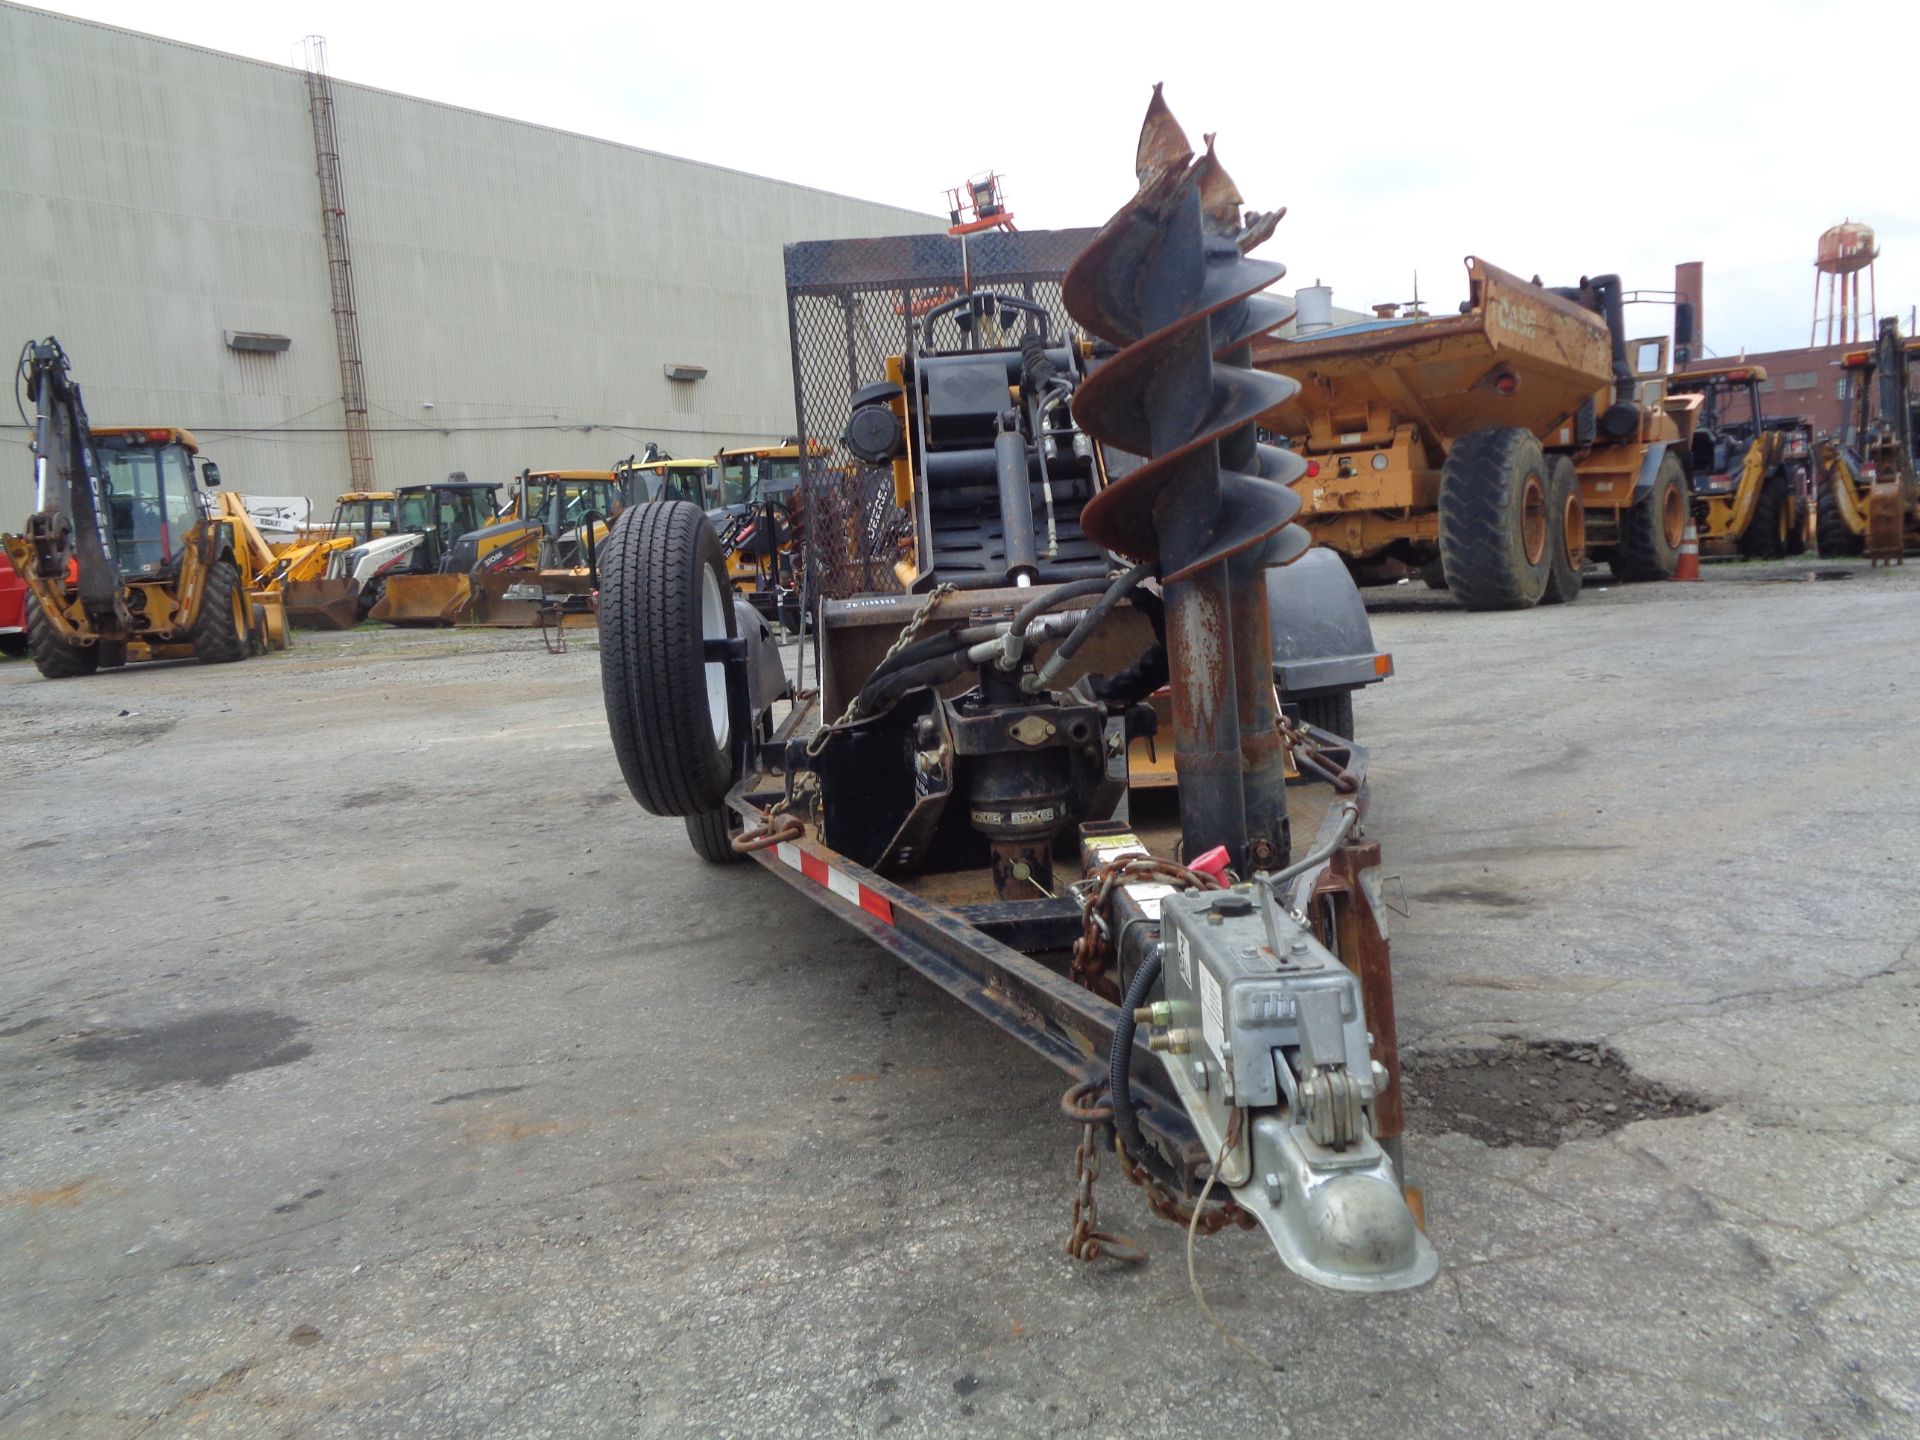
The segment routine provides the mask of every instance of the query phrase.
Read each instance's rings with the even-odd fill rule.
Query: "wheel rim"
[[[1579,495],[1575,492],[1567,497],[1563,514],[1563,548],[1565,561],[1576,573],[1583,567],[1585,555],[1585,535],[1584,506]]]
[[[724,662],[709,662],[704,665],[705,683],[710,726],[717,749],[726,750],[730,740],[730,718]],[[727,598],[711,567],[703,564],[701,568],[701,599],[702,637],[704,641],[723,641],[730,638],[727,631]]]
[[[1684,537],[1686,506],[1680,487],[1671,485],[1665,490],[1662,502],[1662,517],[1664,536],[1668,548],[1677,549]]]
[[[1538,475],[1530,473],[1526,478],[1522,498],[1521,534],[1526,563],[1530,566],[1538,565],[1545,555],[1548,531],[1547,508],[1543,484]]]

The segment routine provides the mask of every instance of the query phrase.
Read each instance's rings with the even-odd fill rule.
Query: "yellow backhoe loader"
[[[91,428],[64,349],[52,338],[24,347],[19,372],[36,414],[33,444],[37,501],[24,535],[0,535],[0,545],[28,588],[25,606],[29,652],[43,677],[72,678],[137,661],[183,658],[226,663],[287,644],[284,617],[271,575],[274,556],[238,500],[210,493],[220,480],[212,461],[196,462],[199,446],[190,432],[176,426]]]

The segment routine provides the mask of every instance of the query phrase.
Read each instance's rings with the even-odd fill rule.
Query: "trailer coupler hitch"
[[[1315,1283],[1344,1292],[1382,1292],[1422,1286],[1438,1272],[1437,1255],[1410,1211],[1392,1161],[1373,1135],[1373,1108],[1386,1073],[1372,1060],[1361,983],[1261,882],[1214,892],[1169,894],[1161,905],[1165,1000],[1151,1009],[1151,1048],[1158,1052],[1215,1168],[1216,1184],[1259,1221],[1289,1269]]]

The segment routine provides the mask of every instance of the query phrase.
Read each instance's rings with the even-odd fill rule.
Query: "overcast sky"
[[[1324,280],[1353,309],[1419,294],[1444,309],[1463,299],[1465,254],[1553,283],[1616,270],[1630,288],[1670,289],[1675,261],[1706,261],[1706,344],[1721,355],[1807,343],[1819,233],[1846,217],[1869,222],[1880,236],[1879,310],[1905,317],[1920,298],[1920,214],[1910,82],[1920,37],[1920,8],[1906,0],[1615,0],[1606,4],[1285,3],[854,6],[695,0],[628,6],[567,0],[432,6],[405,0],[69,0],[49,8],[283,64],[306,32],[324,32],[337,77],[930,212],[944,210],[944,189],[985,168],[1001,169],[1021,228],[1101,223],[1131,192],[1132,143],[1154,80],[1196,142],[1210,130],[1250,206],[1290,212],[1263,254],[1288,264],[1291,284]],[[1629,311],[1637,333],[1667,333],[1670,311]]]

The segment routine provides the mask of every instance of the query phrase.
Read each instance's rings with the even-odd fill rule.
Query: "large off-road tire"
[[[26,614],[25,619],[28,651],[42,676],[49,679],[75,678],[96,673],[100,659],[98,646],[72,645],[63,640],[33,594],[29,593],[25,600]]]
[[[736,830],[735,813],[729,806],[723,805],[717,809],[685,817],[684,822],[690,842],[702,859],[715,864],[730,864],[746,858],[732,848],[732,839]]]
[[[214,563],[207,572],[199,611],[192,629],[191,639],[196,658],[203,663],[231,663],[247,659],[251,653],[250,600],[241,592],[238,570],[231,561],[223,559]]]
[[[1581,593],[1586,552],[1584,507],[1576,468],[1571,458],[1562,455],[1551,458],[1547,498],[1549,514],[1549,565],[1547,582],[1541,597],[1541,604],[1574,603]]]
[[[1442,470],[1439,505],[1440,550],[1448,589],[1469,610],[1518,609],[1537,605],[1546,587],[1550,556],[1550,524],[1547,501],[1549,470],[1539,441],[1526,430],[1502,427],[1474,432],[1455,442]]]
[[[1846,524],[1830,482],[1823,478],[1818,484],[1815,520],[1816,548],[1820,558],[1838,558],[1857,557],[1865,552],[1864,536],[1853,533]]]
[[[621,513],[601,549],[600,637],[603,697],[617,758],[632,795],[651,814],[694,817],[719,809],[731,784],[731,731],[725,665],[704,660],[704,641],[735,638],[735,618],[718,539],[700,507],[680,500],[635,505]]]
[[[1301,698],[1297,702],[1302,720],[1312,726],[1349,740],[1356,738],[1352,691],[1340,691]]]
[[[1647,493],[1636,500],[1621,521],[1621,540],[1609,563],[1614,574],[1622,582],[1670,580],[1676,568],[1690,506],[1686,471],[1677,454],[1669,448],[1662,458],[1654,481]]]
[[[1784,474],[1775,473],[1764,478],[1748,525],[1738,540],[1739,552],[1747,558],[1768,559],[1782,558],[1787,552],[1790,538],[1788,530],[1792,517],[1788,482]]]

